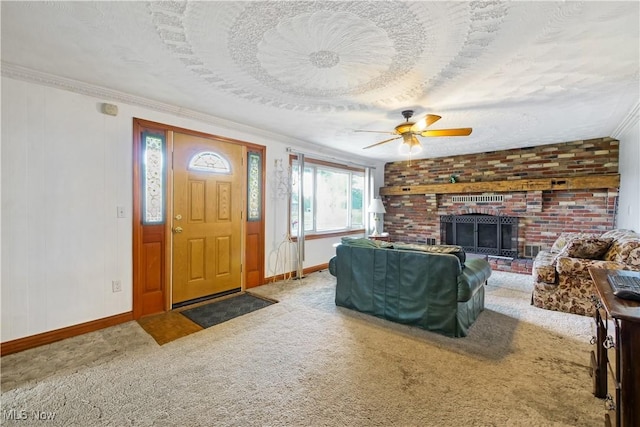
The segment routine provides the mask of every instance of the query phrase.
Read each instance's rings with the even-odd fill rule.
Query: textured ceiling
[[[298,141],[321,150],[325,147],[379,160],[403,159],[397,141],[363,151],[365,147],[390,137],[384,134],[352,132],[356,129],[390,131],[403,120],[400,111],[414,108],[417,118],[429,112],[443,117],[429,129],[474,127],[471,137],[420,138],[424,149],[419,157],[436,157],[537,145],[612,135],[640,100],[640,2],[280,2],[1,2],[3,75],[28,78],[34,71],[101,87],[183,109],[282,135],[283,141]]]

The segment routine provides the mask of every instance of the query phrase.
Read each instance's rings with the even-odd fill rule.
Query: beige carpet
[[[466,338],[452,339],[378,319],[334,306],[335,279],[326,272],[318,272],[298,281],[279,282],[251,290],[257,294],[276,299],[279,303],[160,346],[135,321],[2,358],[2,425],[93,426],[559,426],[602,426],[604,402],[592,396],[588,365],[592,327],[590,318],[538,309],[529,305],[531,284],[528,276],[495,271],[489,283],[485,309]],[[53,421],[35,421],[35,411],[54,414]],[[26,413],[28,421],[10,421],[7,414]]]

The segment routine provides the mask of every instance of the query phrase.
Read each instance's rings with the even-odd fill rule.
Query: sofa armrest
[[[465,267],[458,276],[458,285],[457,302],[466,302],[484,285],[492,273],[490,265],[486,260],[478,258],[473,259],[470,259],[465,262]]]
[[[533,263],[532,273],[535,283],[543,283],[556,284],[556,270],[555,266],[556,262],[557,252],[547,251],[545,250],[538,253]]]
[[[337,257],[335,256],[331,258],[329,262],[329,271],[332,276],[337,277],[337,271],[336,269]]]

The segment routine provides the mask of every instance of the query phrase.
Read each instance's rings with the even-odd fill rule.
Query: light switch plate
[[[121,292],[122,290],[122,285],[120,280],[113,280],[112,283],[112,292],[116,293],[117,292]]]

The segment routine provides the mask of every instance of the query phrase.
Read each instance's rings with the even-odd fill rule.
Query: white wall
[[[267,146],[266,167],[267,180],[265,242],[266,276],[282,273],[283,263],[275,265],[288,225],[286,219],[287,200],[275,196],[273,181],[275,160],[280,159],[287,163],[289,142],[281,142],[260,132],[232,128],[119,102],[118,117],[101,114],[101,103],[113,101],[14,79],[2,77],[1,186],[2,208],[0,220],[2,233],[0,270],[1,274],[1,341],[4,342],[122,313],[132,311],[132,133],[134,117],[246,141]],[[338,238],[307,241],[304,267],[326,263],[335,252],[332,245]],[[123,292],[112,293],[111,280],[121,280]],[[126,218],[117,218],[117,206],[125,206]]]
[[[49,88],[3,79],[2,84],[2,260],[2,342],[131,310],[131,245],[131,127],[122,126],[122,119],[116,119],[97,113],[96,100]],[[114,210],[118,204],[127,207],[128,218],[117,220]],[[111,293],[111,279],[121,279],[125,292]]]
[[[615,137],[620,141],[619,162],[619,171],[621,175],[617,220],[616,227],[626,229],[630,229],[640,232],[640,111],[637,104],[636,108],[630,113],[622,127],[621,131]]]

